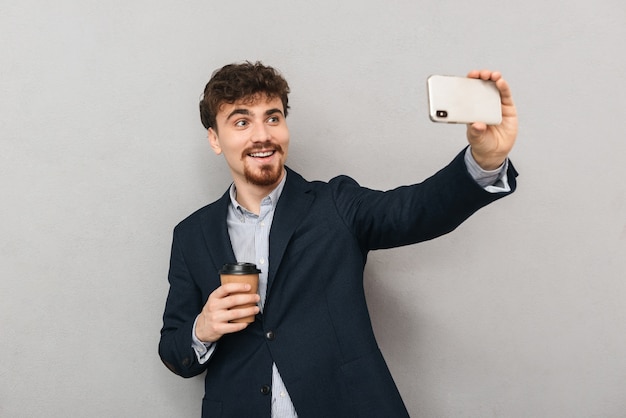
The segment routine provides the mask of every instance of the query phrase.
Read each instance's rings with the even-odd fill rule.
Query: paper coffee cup
[[[259,273],[261,272],[254,263],[249,263],[239,262],[241,263],[225,264],[219,272],[222,284],[233,283],[244,283],[249,284],[251,288],[249,292],[244,292],[250,294],[254,294],[258,292]],[[253,314],[252,316],[232,320],[231,322],[244,322],[249,323],[254,322],[255,318]],[[251,304],[237,306],[237,308],[252,307],[257,305],[253,303]]]

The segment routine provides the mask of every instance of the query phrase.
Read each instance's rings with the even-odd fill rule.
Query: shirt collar
[[[276,187],[272,192],[262,200],[261,205],[270,204],[274,207],[280,196],[282,193],[286,180],[288,170],[284,169],[284,174],[282,179]],[[231,202],[232,207],[236,209],[240,212],[250,212],[238,203],[236,199],[236,187],[234,183],[232,183],[229,190],[229,194]]]

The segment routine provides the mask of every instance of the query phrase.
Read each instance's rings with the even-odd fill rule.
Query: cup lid
[[[230,263],[224,264],[222,268],[219,272],[219,274],[233,274],[238,275],[253,274],[257,274],[262,272],[258,269],[254,263],[242,262],[237,263]]]

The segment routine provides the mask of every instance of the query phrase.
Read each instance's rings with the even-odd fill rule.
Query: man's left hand
[[[503,164],[514,145],[518,130],[518,125],[517,112],[512,97],[510,87],[499,72],[494,72],[487,70],[474,70],[469,73],[467,77],[494,81],[500,93],[501,98],[502,118],[501,125],[489,126],[482,122],[478,122],[467,125],[467,137],[471,147],[472,155],[478,164],[485,170],[494,170],[498,168]]]

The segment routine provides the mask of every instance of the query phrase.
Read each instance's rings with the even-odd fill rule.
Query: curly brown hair
[[[287,82],[277,70],[258,61],[254,63],[248,61],[237,64],[229,64],[214,72],[210,80],[205,87],[203,96],[199,104],[201,120],[203,125],[206,129],[212,128],[217,131],[216,116],[221,106],[226,103],[231,104],[241,100],[253,102],[257,99],[259,94],[265,94],[269,99],[280,98],[282,102],[285,118],[288,112],[288,95],[290,90]]]

